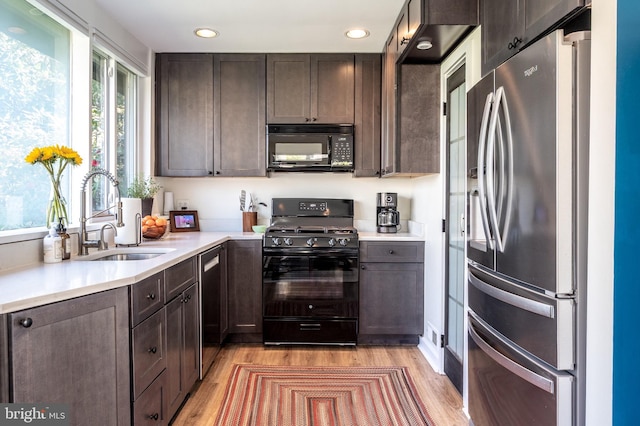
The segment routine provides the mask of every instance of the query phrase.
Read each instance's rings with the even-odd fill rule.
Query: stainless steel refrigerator
[[[588,181],[589,80],[590,46],[589,33],[582,32],[565,36],[561,29],[529,46],[487,75],[468,92],[468,136],[467,156],[468,178],[467,210],[468,310],[468,406],[471,419],[474,425],[568,425],[583,424],[585,348],[586,280],[586,236]]]

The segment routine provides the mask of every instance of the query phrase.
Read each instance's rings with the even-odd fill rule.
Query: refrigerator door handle
[[[503,367],[526,381],[550,394],[554,394],[555,390],[554,382],[551,380],[535,373],[508,358],[496,350],[477,334],[473,326],[473,323],[470,323],[468,330],[469,335],[482,351]]]
[[[491,225],[494,230],[497,250],[504,252],[510,224],[511,216],[513,193],[513,146],[510,115],[507,101],[503,87],[499,87],[496,91],[495,98],[495,104],[491,116],[487,146],[487,152],[492,156],[491,167],[487,166],[487,187],[489,210]],[[498,166],[499,176],[498,205],[496,208],[496,195],[494,191],[494,169],[493,165],[496,161],[494,148],[497,133],[499,141],[499,153]],[[504,111],[506,135],[507,142],[506,147],[503,136],[504,132],[499,113],[501,109]],[[505,216],[502,230],[499,224],[504,209]],[[506,206],[503,202],[503,195],[506,191],[507,198]]]
[[[502,92],[496,90],[494,103],[489,124],[486,150],[487,154],[486,175],[487,175],[486,184],[486,189],[489,219],[490,221],[490,226],[494,233],[495,243],[497,250],[502,251],[502,245],[500,237],[500,231],[498,225],[495,194],[495,178],[494,176],[495,172],[494,168],[496,163],[495,152],[494,148],[495,144],[496,134],[499,122],[499,114]]]
[[[492,104],[494,100],[494,94],[492,92],[487,95],[484,108],[479,137],[478,152],[477,170],[478,182],[478,191],[481,217],[486,239],[491,250],[494,250],[494,243],[492,235],[489,228],[489,221],[487,215],[487,201],[485,175],[485,155],[486,151],[485,149],[489,119]]]
[[[546,304],[511,293],[490,285],[484,282],[473,274],[474,273],[469,269],[469,282],[482,292],[496,299],[508,304],[535,314],[546,317],[551,319],[555,317],[555,311],[554,306]]]
[[[504,181],[506,188],[506,195],[507,197],[505,209],[505,215],[502,232],[500,232],[500,242],[501,246],[500,251],[504,252],[509,231],[512,212],[513,200],[514,179],[513,162],[513,144],[512,129],[509,108],[506,95],[502,86],[497,90],[500,92],[501,100],[500,104],[503,108],[505,121],[506,139],[507,144],[504,150],[507,160],[506,175]]]

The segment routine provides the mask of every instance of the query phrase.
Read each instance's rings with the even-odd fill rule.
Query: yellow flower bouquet
[[[63,172],[68,165],[81,165],[82,159],[77,152],[67,146],[53,145],[52,146],[38,147],[34,148],[25,158],[26,162],[32,164],[40,163],[46,169],[50,176],[52,187],[51,198],[47,206],[46,220],[47,228],[53,223],[60,221],[66,226],[68,219],[65,200],[61,192],[60,182]]]

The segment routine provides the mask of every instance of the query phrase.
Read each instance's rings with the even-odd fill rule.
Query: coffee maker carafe
[[[397,206],[397,193],[377,193],[377,232],[382,233],[396,233],[401,228],[400,223],[400,213],[396,210]]]

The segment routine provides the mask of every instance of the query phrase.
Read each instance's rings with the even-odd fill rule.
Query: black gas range
[[[351,345],[356,343],[358,314],[358,232],[353,226],[353,200],[345,199],[273,198],[272,203],[272,224],[265,232],[263,247],[263,335],[265,344],[328,344]]]
[[[287,198],[274,198],[272,206],[272,222],[265,232],[264,249],[291,249],[296,250],[321,249],[358,249],[358,236],[357,231],[353,226],[353,200],[345,199],[309,199]]]

